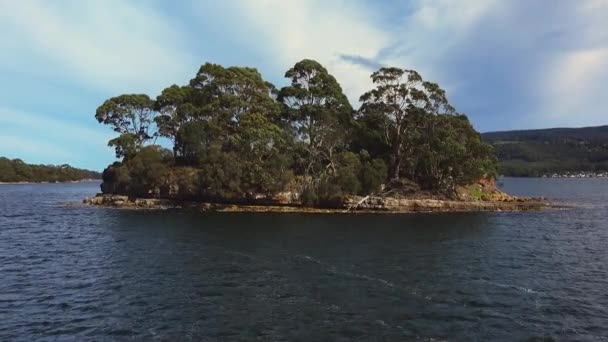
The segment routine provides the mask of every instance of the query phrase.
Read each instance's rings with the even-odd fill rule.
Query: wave
[[[506,288],[510,288],[515,289],[522,292],[535,294],[539,294],[541,292],[528,288],[511,284],[506,284],[495,282],[484,280],[480,280],[483,282],[497,287]]]

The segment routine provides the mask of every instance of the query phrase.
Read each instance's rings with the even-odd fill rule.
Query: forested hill
[[[608,171],[608,126],[599,126],[595,127],[571,128],[559,128],[494,132],[485,133],[481,136],[494,146],[500,163],[500,173],[507,176],[541,176],[547,174],[562,174],[582,171],[587,172],[599,172]]]
[[[53,165],[36,165],[28,164],[19,159],[9,159],[4,157],[0,157],[0,183],[5,182],[61,182],[76,181],[88,179],[101,179],[101,175],[99,172],[75,168],[65,164],[57,166]]]

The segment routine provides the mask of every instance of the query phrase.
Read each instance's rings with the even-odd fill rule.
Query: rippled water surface
[[[546,337],[562,340],[599,341],[608,337],[608,179],[504,179],[504,188],[512,193],[560,198],[575,205],[576,209],[520,213],[492,213],[389,215],[205,214],[178,212],[137,212],[63,205],[98,192],[98,184],[0,185],[0,341],[105,341],[140,340],[193,341],[278,340],[320,341],[383,340],[515,341]]]

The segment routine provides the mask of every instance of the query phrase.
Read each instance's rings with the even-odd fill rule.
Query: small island
[[[305,59],[296,64],[285,73],[289,85],[279,89],[265,80],[255,68],[204,64],[189,84],[168,86],[155,100],[144,94],[128,94],[110,98],[97,108],[95,119],[113,129],[119,135],[108,143],[115,151],[118,160],[103,171],[101,193],[83,201],[88,204],[125,208],[194,208],[219,211],[380,212],[514,210],[538,209],[545,206],[541,199],[513,197],[501,192],[495,185],[498,164],[492,146],[485,143],[464,114],[458,112],[448,101],[445,91],[436,84],[425,80],[414,70],[384,67],[370,75],[374,87],[360,96],[360,109],[353,109],[337,80],[317,61]]]

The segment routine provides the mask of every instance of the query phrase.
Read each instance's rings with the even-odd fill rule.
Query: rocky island
[[[117,161],[103,171],[100,195],[83,200],[86,204],[125,208],[193,208],[201,210],[275,212],[393,212],[521,210],[539,209],[546,206],[541,199],[520,198],[507,195],[496,188],[497,161],[492,146],[484,142],[466,117],[449,104],[445,91],[436,84],[424,80],[414,69],[382,68],[370,76],[374,87],[360,97],[361,108],[354,110],[337,81],[319,62],[304,59],[296,64],[284,74],[290,83],[280,89],[263,79],[257,69],[246,67],[225,67],[215,64],[205,63],[188,85],[170,85],[155,100],[144,94],[127,94],[108,99],[97,109],[95,117],[99,122],[110,126],[119,135],[107,144],[116,150]]]

